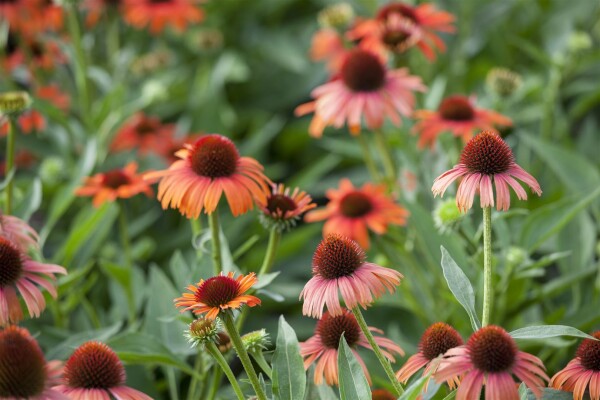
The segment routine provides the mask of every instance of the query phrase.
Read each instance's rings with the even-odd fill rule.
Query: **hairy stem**
[[[239,400],[245,400],[244,395],[232,371],[227,362],[221,353],[213,342],[209,342],[206,346],[206,349],[208,352],[215,360],[228,379],[238,399]]]
[[[484,251],[484,292],[483,305],[482,326],[487,326],[490,322],[491,311],[493,306],[493,292],[492,281],[493,277],[492,262],[492,255],[491,238],[492,234],[491,221],[491,207],[485,207],[483,210],[483,229]]]

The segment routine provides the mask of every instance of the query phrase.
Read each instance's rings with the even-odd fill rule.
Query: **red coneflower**
[[[589,395],[591,400],[600,400],[600,331],[596,331],[591,335],[598,340],[584,339],[578,348],[574,359],[569,362],[565,368],[554,375],[551,380],[549,386],[561,390],[573,392],[574,400],[582,400],[587,388],[589,388]]]
[[[357,190],[348,179],[342,179],[338,190],[334,189],[327,190],[326,195],[329,201],[325,208],[312,211],[305,216],[305,221],[311,222],[327,220],[323,228],[323,236],[338,232],[358,242],[362,248],[368,249],[370,245],[368,230],[380,235],[387,233],[387,225],[404,225],[409,213],[402,207],[396,204],[386,193],[386,186],[367,183]]]
[[[148,182],[143,179],[141,175],[136,174],[137,166],[136,162],[131,162],[123,168],[111,170],[107,172],[97,174],[91,177],[86,178],[85,184],[76,190],[75,194],[79,196],[94,196],[92,204],[96,207],[100,207],[105,201],[112,202],[119,198],[129,198],[140,193],[143,193],[151,197],[153,193]]]
[[[61,90],[58,84],[50,84],[45,86],[41,86],[36,89],[36,97],[45,101],[62,111],[65,112],[70,108],[71,102],[69,95]]]
[[[264,225],[268,228],[275,226],[281,231],[295,225],[300,216],[307,211],[316,207],[316,203],[312,203],[312,198],[306,192],[301,191],[296,187],[290,195],[290,187],[286,188],[283,184],[272,185],[272,192],[267,197],[264,202],[260,199],[257,203],[262,212],[259,216]]]
[[[483,385],[486,385],[485,400],[516,400],[520,398],[517,387],[512,375],[528,386],[537,398],[541,398],[542,390],[548,378],[543,364],[539,358],[519,350],[514,340],[505,330],[498,326],[488,325],[480,329],[471,336],[466,345],[453,348],[446,352],[434,376],[437,382],[449,380],[458,375],[462,376],[456,395],[456,400],[466,400],[479,399]]]
[[[152,400],[152,398],[139,391],[125,385],[126,381],[126,373],[121,361],[112,349],[103,343],[95,341],[89,341],[77,348],[65,363],[64,370],[63,383],[54,388],[74,400],[110,400],[113,396],[117,399],[126,400],[132,399],[139,400]]]
[[[19,67],[25,67],[29,70],[38,69],[47,70],[51,70],[58,64],[64,63],[67,60],[56,42],[51,40],[41,41],[24,35],[18,43],[14,33],[10,31],[5,51],[6,57],[3,62],[5,70],[12,71]]]
[[[126,121],[124,125],[120,128],[112,142],[110,150],[117,151],[129,150],[138,148],[141,154],[146,154],[150,152],[161,155],[165,154],[165,149],[172,147],[174,131],[174,125],[170,124],[164,124],[156,117],[149,116],[139,112]]]
[[[56,299],[57,293],[54,283],[55,279],[54,274],[66,274],[66,270],[60,266],[52,264],[47,264],[31,259],[24,248],[23,244],[31,244],[24,236],[24,231],[11,238],[11,231],[7,232],[5,226],[0,237],[0,263],[2,270],[0,277],[0,326],[19,322],[23,317],[21,305],[17,296],[17,289],[23,298],[31,317],[39,317],[46,304],[44,297],[38,285],[46,289]],[[18,233],[23,227],[13,227]]]
[[[464,344],[461,336],[454,328],[447,324],[439,322],[432,325],[425,331],[420,340],[418,347],[419,351],[408,359],[401,369],[397,372],[396,376],[401,383],[406,384],[410,378],[419,370],[424,367],[423,377],[436,372],[438,364],[432,362],[433,360],[446,353],[449,349],[457,347]],[[456,376],[448,379],[447,383],[453,390],[458,384],[460,379]]]
[[[317,323],[314,335],[305,342],[300,343],[300,352],[304,358],[304,366],[307,370],[316,360],[316,365],[314,377],[314,382],[318,385],[323,383],[323,375],[327,385],[338,385],[338,348],[342,334],[358,361],[361,365],[367,378],[370,383],[370,375],[362,359],[356,350],[358,346],[372,349],[354,316],[349,310],[344,310],[341,314],[334,316],[327,311]],[[382,352],[387,359],[394,362],[394,353],[404,356],[404,351],[389,338],[374,336],[376,343],[383,348]],[[383,331],[369,326],[369,330],[383,335]]]
[[[428,145],[433,148],[436,138],[442,133],[447,131],[452,133],[455,137],[461,137],[465,143],[472,138],[474,130],[495,130],[494,125],[507,127],[512,125],[511,119],[491,110],[482,109],[476,107],[473,100],[465,96],[459,95],[454,95],[446,98],[442,101],[437,111],[423,110],[415,111],[414,116],[418,121],[413,128],[412,133],[420,135],[418,143],[418,147],[422,148]]]
[[[386,289],[392,294],[404,275],[392,269],[383,267],[373,263],[366,262],[366,255],[356,242],[346,237],[335,234],[326,236],[318,246],[313,256],[312,267],[313,276],[307,283],[300,294],[300,299],[304,298],[303,314],[317,318],[322,316],[325,305],[330,313],[334,316],[340,315],[343,311],[339,299],[340,292],[347,308],[351,309],[359,305],[365,308],[377,298],[384,294]]]
[[[190,285],[186,288],[192,293],[183,293],[181,297],[175,299],[175,307],[183,307],[182,312],[190,310],[197,315],[206,313],[205,319],[214,320],[221,311],[240,308],[244,304],[251,307],[261,304],[261,300],[255,296],[244,294],[258,281],[254,272],[247,275],[241,275],[234,279],[234,273],[230,272],[226,275],[221,274],[206,280],[201,279],[196,285]]]
[[[336,29],[328,28],[324,28],[319,30],[313,35],[310,51],[310,58],[314,61],[325,61],[330,72],[337,73],[343,63],[345,55],[348,51],[344,45],[343,39]]]
[[[374,19],[369,19],[358,23],[348,34],[349,40],[360,40],[361,45],[381,53],[390,52],[400,53],[405,51],[413,46],[417,46],[430,61],[435,60],[435,49],[443,52],[447,48],[436,32],[454,33],[455,29],[453,25],[454,16],[447,12],[437,10],[433,4],[427,3],[416,6],[412,6],[402,2],[393,2],[381,8]]]
[[[151,33],[156,34],[160,33],[168,26],[179,32],[183,32],[188,25],[199,23],[203,19],[204,13],[193,0],[123,0],[123,10],[125,22],[139,29],[148,27]]]
[[[415,100],[413,91],[425,91],[426,87],[422,83],[419,77],[409,75],[408,69],[388,70],[381,57],[370,51],[358,48],[346,53],[340,69],[339,75],[329,82],[314,89],[311,94],[315,100],[298,106],[295,111],[297,116],[314,113],[313,119],[310,125],[309,132],[313,137],[320,137],[325,127],[331,125],[339,129],[346,123],[352,134],[359,135],[361,128],[361,120],[363,116],[367,127],[371,129],[380,129],[386,116],[397,126],[401,124],[400,115],[408,116],[412,113]]]
[[[480,196],[480,203],[482,208],[494,206],[493,184],[496,189],[496,205],[498,210],[508,210],[510,206],[510,200],[509,185],[515,191],[519,199],[526,200],[527,194],[520,184],[514,177],[526,183],[539,197],[542,192],[537,180],[515,163],[512,151],[499,135],[492,131],[483,131],[468,142],[462,152],[459,163],[450,170],[435,179],[432,189],[434,197],[438,195],[443,196],[444,192],[452,182],[460,177],[464,177],[460,183],[456,197],[456,202],[459,209],[464,212],[472,207],[476,191]]]
[[[52,388],[59,382],[61,372],[61,363],[57,361],[46,362],[44,355],[37,342],[26,329],[15,326],[10,326],[0,331],[0,395],[2,399],[56,400],[68,400],[69,398]]]
[[[163,209],[172,208],[178,208],[181,213],[189,218],[198,218],[202,209],[207,214],[213,213],[216,209],[219,201],[224,193],[234,216],[242,214],[253,208],[254,204],[253,197],[264,203],[269,192],[270,181],[263,173],[263,168],[255,159],[247,157],[240,157],[237,149],[231,140],[218,134],[211,134],[200,137],[193,145],[186,144],[184,148],[175,153],[180,160],[176,161],[166,170],[147,173],[144,178],[150,180],[160,179],[158,191],[158,198],[161,202]]]

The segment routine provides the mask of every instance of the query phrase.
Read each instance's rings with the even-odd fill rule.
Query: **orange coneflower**
[[[3,67],[10,72],[19,67],[24,67],[30,70],[36,69],[49,70],[53,69],[56,65],[64,63],[66,59],[56,42],[51,40],[43,41],[25,36],[22,37],[20,42],[18,42],[13,32],[9,32],[5,53],[6,56],[3,61]]]
[[[245,304],[251,307],[261,304],[261,300],[254,296],[245,294],[257,281],[256,274],[241,275],[234,279],[234,272],[229,272],[226,276],[221,272],[219,276],[212,277],[206,280],[201,279],[196,285],[190,285],[186,288],[192,293],[183,293],[181,297],[175,299],[175,307],[183,307],[182,312],[190,310],[197,315],[206,313],[205,319],[215,320],[219,313],[225,310],[239,308]]]
[[[355,188],[349,179],[342,179],[338,190],[330,189],[325,193],[329,201],[325,208],[312,211],[305,216],[305,221],[312,222],[326,220],[323,229],[324,236],[333,233],[340,233],[357,241],[363,248],[368,249],[370,245],[368,230],[380,235],[386,233],[388,225],[404,225],[409,213],[402,207],[394,202],[386,193],[386,186],[367,183],[360,188]]]
[[[354,316],[349,310],[345,310],[340,314],[335,316],[327,312],[321,317],[317,324],[314,335],[305,342],[300,343],[300,352],[304,360],[304,366],[306,370],[316,361],[314,380],[315,384],[319,385],[323,383],[323,376],[327,385],[337,385],[339,377],[338,370],[338,348],[342,333],[370,383],[370,375],[362,359],[357,351],[358,346],[372,349]],[[404,356],[404,351],[390,339],[384,337],[374,336],[375,341],[382,349],[383,355],[390,361],[394,361],[394,353]],[[383,331],[373,327],[369,327],[370,331],[383,334]]]
[[[254,198],[264,202],[269,192],[270,180],[263,174],[263,168],[255,159],[247,157],[240,157],[237,149],[231,140],[218,134],[203,135],[192,145],[186,144],[184,148],[175,153],[180,159],[172,164],[167,170],[153,172],[145,174],[145,179],[151,180],[160,179],[158,191],[158,198],[161,202],[163,209],[170,207],[179,209],[182,214],[189,218],[198,218],[202,210],[207,214],[213,213],[216,209],[220,199],[224,192],[234,217],[243,214],[254,207]]]
[[[262,212],[259,216],[263,225],[268,228],[275,226],[280,232],[295,225],[300,216],[307,211],[316,207],[316,203],[312,203],[312,198],[307,193],[296,188],[290,194],[290,187],[286,188],[283,184],[273,185],[272,193],[268,195],[264,202],[262,200],[257,202]]]
[[[497,210],[507,211],[510,206],[510,197],[509,186],[515,191],[519,199],[526,200],[528,195],[516,178],[524,182],[539,196],[542,192],[539,184],[536,179],[515,163],[511,148],[493,131],[483,131],[468,142],[463,150],[458,164],[435,179],[432,189],[434,197],[438,195],[442,196],[450,184],[459,178],[463,178],[460,182],[456,197],[456,204],[460,211],[465,212],[472,207],[476,193],[480,194],[480,204],[482,208],[495,206],[493,185],[495,185],[496,192],[496,204]]]
[[[114,12],[116,17],[116,13],[121,11],[123,0],[85,0],[81,2],[83,10],[87,11],[86,22],[87,27],[94,27],[102,17],[103,15],[107,14],[112,11]]]
[[[417,6],[413,6],[402,2],[392,2],[381,8],[374,19],[368,19],[360,22],[348,32],[348,38],[352,40],[360,40],[361,45],[381,53],[392,52],[401,53],[416,45],[430,61],[435,60],[435,48],[443,52],[447,48],[436,32],[442,32],[451,33],[455,31],[453,24],[454,16],[447,12],[437,10],[433,4],[425,3]]]
[[[64,369],[63,383],[53,388],[74,400],[86,400],[90,399],[101,400],[109,400],[113,398],[123,400],[154,400],[149,396],[126,385],[126,373],[121,361],[114,351],[104,343],[93,341],[85,343],[75,350],[65,364]]]
[[[149,116],[141,112],[135,114],[120,128],[112,142],[110,150],[117,151],[129,150],[137,148],[141,154],[146,154],[150,152],[157,154],[164,155],[166,150],[172,147],[175,126],[171,124],[164,124],[156,117]]]
[[[342,37],[337,30],[330,28],[325,28],[318,30],[313,36],[310,51],[310,58],[315,61],[327,61],[327,68],[333,73],[337,73],[344,61],[344,57],[348,50],[346,48]]]
[[[128,198],[143,192],[150,197],[153,193],[148,182],[143,179],[141,175],[136,174],[137,166],[136,162],[131,162],[122,169],[115,169],[104,173],[100,173],[86,179],[85,185],[77,189],[74,193],[79,196],[94,196],[93,201],[93,206],[98,207],[107,201],[111,202],[119,198]]]
[[[17,119],[17,124],[20,129],[20,133],[29,134],[33,132],[40,132],[46,129],[46,120],[43,115],[39,112],[35,110],[30,110],[20,115]],[[8,134],[9,126],[9,121],[2,121],[0,128],[0,137],[6,136]]]
[[[26,329],[15,326],[9,326],[0,332],[0,395],[2,399],[56,400],[69,400],[69,398],[53,388],[59,381],[62,369],[60,360],[47,362],[41,349],[37,342]]]
[[[364,252],[356,242],[344,236],[331,234],[325,237],[318,246],[313,256],[312,265],[312,271],[313,277],[308,281],[300,294],[300,299],[304,299],[303,314],[318,318],[323,315],[323,310],[325,306],[332,315],[336,316],[343,313],[339,298],[340,293],[347,308],[351,309],[359,305],[366,309],[374,300],[384,294],[386,290],[393,293],[403,277],[401,273],[392,269],[383,267],[366,261],[366,256]]]
[[[415,101],[414,91],[426,91],[419,77],[410,75],[407,68],[389,70],[381,56],[361,48],[356,48],[345,54],[339,73],[329,82],[314,89],[311,94],[315,100],[298,106],[294,112],[299,116],[315,113],[308,132],[315,137],[321,137],[325,127],[330,125],[339,128],[347,124],[352,134],[357,135],[361,132],[361,121],[363,117],[368,128],[379,129],[387,116],[396,127],[401,124],[401,115],[408,116],[412,113]]]
[[[549,386],[560,390],[572,392],[574,400],[582,400],[587,388],[589,387],[589,395],[591,400],[600,400],[600,331],[596,331],[591,335],[598,340],[584,339],[578,347],[575,358],[570,361],[565,368],[555,374],[551,380]]]
[[[65,113],[70,108],[71,102],[69,95],[61,90],[58,84],[54,83],[43,86],[41,86],[36,89],[35,96],[47,102]]]
[[[157,34],[164,30],[166,26],[170,26],[179,32],[183,32],[188,25],[198,23],[203,20],[204,12],[191,0],[123,0],[124,14],[124,18],[125,22],[139,29],[149,27],[151,33]]]
[[[514,340],[503,328],[492,325],[488,325],[473,333],[466,345],[459,346],[448,350],[442,359],[434,377],[437,382],[447,381],[458,375],[462,376],[456,395],[456,400],[471,400],[480,398],[482,387],[486,385],[485,400],[520,400],[517,382],[513,380],[513,374],[530,389],[538,399],[542,397],[542,389],[548,380],[543,363],[539,358],[519,350]]]
[[[437,136],[444,132],[450,132],[457,137],[461,137],[465,143],[473,136],[473,132],[477,130],[495,130],[494,125],[506,127],[513,125],[511,119],[491,110],[484,109],[476,107],[473,99],[466,96],[458,95],[453,95],[444,99],[439,106],[437,111],[423,110],[415,111],[414,116],[418,121],[413,128],[412,132],[419,135],[418,147],[422,148],[428,145],[433,148]]]

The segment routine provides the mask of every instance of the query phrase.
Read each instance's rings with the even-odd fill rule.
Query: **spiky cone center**
[[[295,201],[290,197],[284,194],[271,194],[267,199],[266,209],[270,212],[272,216],[277,216],[279,212],[283,216],[288,212],[293,211],[297,209],[297,205]]]
[[[110,188],[115,190],[123,186],[127,185],[131,183],[130,177],[121,170],[113,170],[107,172],[103,174],[102,179],[102,185]]]
[[[515,362],[518,350],[515,342],[505,330],[497,326],[490,325],[480,329],[471,336],[467,343],[467,347],[473,364],[480,371],[491,373],[506,371],[510,369]]]
[[[11,241],[3,237],[0,237],[0,288],[8,286],[14,285],[21,276],[23,269],[23,264],[20,252]]]
[[[468,142],[462,152],[460,159],[460,163],[465,165],[470,172],[491,175],[507,172],[510,167],[514,162],[513,154],[511,149],[497,133],[490,131],[482,131]]]
[[[217,325],[214,321],[202,318],[198,318],[189,325],[189,329],[187,335],[189,339],[192,343],[199,344],[205,344],[211,341],[216,341],[218,337],[218,329]]]
[[[459,333],[454,328],[447,324],[439,322],[432,325],[426,330],[422,336],[418,347],[423,356],[429,360],[432,360],[445,353],[450,349],[458,346],[463,345],[463,341]]]
[[[376,91],[384,85],[386,74],[385,66],[377,56],[371,52],[360,49],[355,49],[348,53],[342,65],[340,73],[344,84],[351,90],[355,92],[369,92]]]
[[[327,311],[317,324],[316,332],[321,338],[322,343],[327,347],[338,350],[339,342],[343,333],[345,340],[351,348],[359,342],[361,330],[355,317],[349,312],[347,311],[342,314],[337,316],[331,316]]]
[[[321,276],[327,279],[335,279],[351,275],[365,262],[366,257],[364,252],[357,243],[350,239],[339,235],[332,234],[323,239],[317,247],[313,256],[313,273]]]
[[[0,398],[7,398],[22,399],[35,397],[44,391],[47,375],[44,356],[39,346],[25,329],[13,326],[9,326],[0,333]]]
[[[363,193],[358,191],[354,191],[347,194],[340,199],[340,210],[343,215],[350,218],[356,218],[361,217],[369,213],[373,209],[373,205],[370,197]]]
[[[69,387],[87,389],[107,389],[123,385],[125,382],[125,371],[121,361],[112,349],[105,344],[100,342],[91,341],[85,343],[76,350],[67,361],[64,368],[64,380]]]
[[[233,175],[236,171],[239,158],[239,153],[234,144],[231,140],[221,135],[214,134],[204,136],[198,139],[193,146],[189,156],[189,160],[193,171],[201,176],[213,178],[227,177]]]
[[[30,107],[32,100],[28,93],[23,91],[17,91],[11,92],[0,93],[0,114],[12,115],[21,113]]]
[[[195,299],[199,302],[205,304],[210,307],[219,307],[227,304],[238,296],[239,287],[239,283],[235,280],[227,276],[219,275],[208,279],[198,286],[195,293]]]
[[[475,115],[475,111],[469,100],[466,96],[454,95],[456,96],[450,96],[444,99],[441,103],[438,110],[443,119],[453,121],[469,121],[473,119]]]
[[[577,357],[579,357],[581,364],[585,369],[600,372],[600,341],[596,341],[589,339],[584,339],[578,348],[576,354]],[[596,331],[591,335],[597,339],[600,339],[600,331]]]

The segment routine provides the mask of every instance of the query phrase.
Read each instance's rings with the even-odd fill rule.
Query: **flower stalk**
[[[392,184],[396,181],[397,177],[396,168],[392,156],[390,152],[390,148],[387,143],[386,139],[381,130],[376,129],[372,132],[374,132],[375,142],[379,152],[382,156],[382,160],[385,173],[385,179],[388,184]]]
[[[484,252],[484,294],[483,305],[482,326],[485,327],[490,323],[491,312],[493,305],[493,291],[492,282],[493,276],[491,238],[492,233],[491,224],[491,207],[483,207],[483,230]]]
[[[13,192],[14,170],[13,172],[14,165],[15,143],[16,130],[17,130],[15,118],[11,116],[8,117],[9,122],[9,126],[7,138],[6,153],[6,175],[9,179],[5,189],[6,196],[5,211],[9,216],[12,212],[12,196]]]
[[[235,393],[238,400],[246,400],[243,393],[232,371],[227,362],[221,353],[217,348],[214,342],[208,342],[205,347],[208,352],[213,358],[227,377]]]
[[[208,215],[209,224],[211,233],[212,241],[212,249],[213,267],[214,275],[217,275],[223,270],[222,265],[222,259],[220,239],[220,232],[218,214],[217,209]]]
[[[261,276],[268,273],[273,265],[281,237],[281,233],[276,227],[272,227],[270,231],[268,246],[260,269],[258,275]]]

